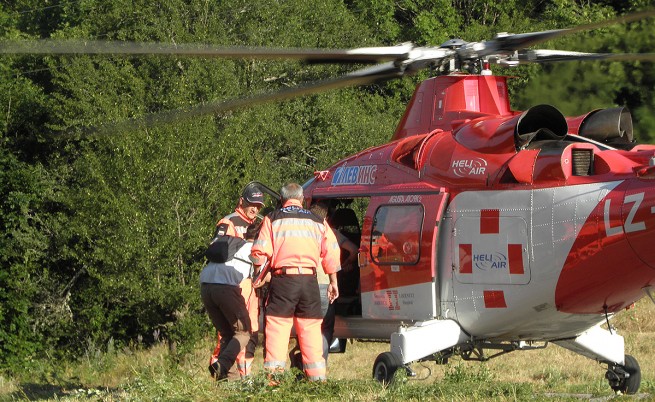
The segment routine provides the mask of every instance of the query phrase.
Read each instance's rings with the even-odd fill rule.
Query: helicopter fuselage
[[[502,115],[463,110],[457,113],[444,102],[443,116],[457,114],[457,121],[441,122],[441,127],[422,134],[399,129],[393,142],[363,151],[320,173],[305,187],[308,199],[364,199],[367,205],[361,216],[359,275],[362,319],[413,322],[435,319],[453,319],[473,338],[499,340],[552,340],[574,337],[641,299],[655,282],[655,251],[647,242],[655,229],[655,146],[641,145],[624,151],[577,134],[587,122],[565,118],[549,105],[541,105],[521,114],[498,107]],[[499,77],[482,77],[487,83],[492,82]],[[401,127],[412,113],[409,109]],[[421,107],[426,102],[412,102]]]

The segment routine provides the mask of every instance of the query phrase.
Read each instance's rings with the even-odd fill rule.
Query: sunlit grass
[[[171,400],[175,401],[308,400],[351,401],[408,400],[445,400],[450,401],[483,400],[573,400],[615,397],[604,378],[605,366],[553,345],[545,349],[510,353],[483,363],[464,361],[456,356],[446,366],[431,362],[416,363],[411,366],[417,376],[409,377],[401,370],[394,383],[386,388],[372,379],[372,364],[378,354],[389,350],[389,344],[357,341],[349,343],[345,354],[331,354],[329,360],[329,379],[327,383],[297,382],[291,372],[285,376],[280,386],[271,388],[262,370],[261,349],[256,353],[255,374],[248,382],[217,383],[208,375],[207,364],[209,355],[214,345],[214,338],[209,334],[189,355],[179,356],[171,352],[165,343],[146,349],[137,346],[117,351],[109,344],[99,353],[100,347],[90,347],[86,357],[75,363],[51,362],[18,378],[0,377],[0,400],[91,400],[114,401]],[[612,323],[626,339],[626,352],[638,358],[642,371],[642,385],[640,391],[647,401],[655,396],[654,363],[650,360],[655,342],[655,324],[651,318],[655,309],[649,300],[643,300],[633,309],[621,314]]]

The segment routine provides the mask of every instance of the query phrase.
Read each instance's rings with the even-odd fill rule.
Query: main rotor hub
[[[460,48],[468,43],[468,42],[465,41],[459,38],[451,38],[451,39],[445,42],[440,45],[440,48],[455,49],[456,49]]]

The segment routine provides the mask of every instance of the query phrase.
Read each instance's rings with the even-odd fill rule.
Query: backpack
[[[237,251],[247,242],[245,240],[235,236],[224,235],[215,238],[208,247],[205,253],[206,258],[211,262],[220,263],[224,263],[232,259]]]

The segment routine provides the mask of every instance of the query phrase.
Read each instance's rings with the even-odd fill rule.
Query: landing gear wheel
[[[376,359],[373,368],[373,378],[385,385],[390,384],[393,380],[394,375],[398,368],[402,367],[402,362],[397,356],[390,352],[384,352],[379,355]]]
[[[630,355],[625,355],[623,366],[619,365],[610,365],[605,375],[608,381],[610,386],[615,392],[625,394],[634,394],[639,390],[641,379],[641,374],[640,367],[636,359]]]

